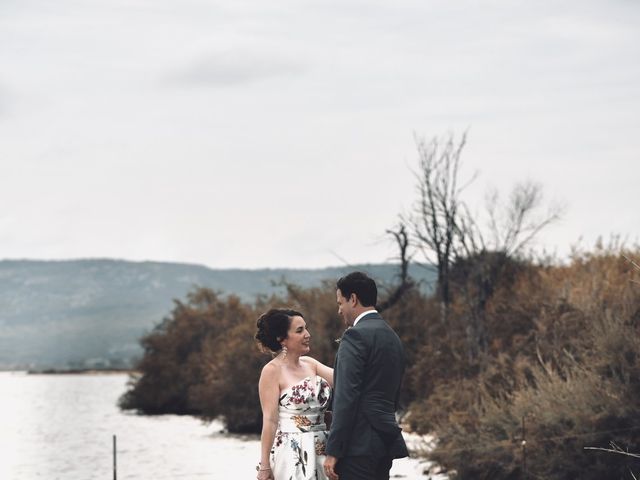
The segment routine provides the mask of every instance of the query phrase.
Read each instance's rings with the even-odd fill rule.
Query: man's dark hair
[[[337,282],[337,288],[345,298],[349,298],[354,293],[363,307],[375,307],[377,300],[377,287],[375,281],[366,275],[365,273],[356,271],[348,274],[340,278]]]

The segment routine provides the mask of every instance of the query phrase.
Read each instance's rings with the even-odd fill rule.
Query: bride
[[[324,419],[333,383],[333,370],[314,359],[305,355],[309,352],[310,335],[302,314],[296,311],[287,309],[272,309],[260,316],[257,322],[257,332],[255,336],[263,350],[272,352],[275,356],[263,369],[259,381],[259,393],[263,416],[261,440],[261,457],[257,468],[257,480],[284,480],[327,479],[323,469],[326,442],[328,434]]]

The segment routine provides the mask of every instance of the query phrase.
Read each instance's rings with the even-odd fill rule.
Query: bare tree
[[[398,258],[400,269],[399,277],[400,283],[387,295],[386,299],[377,305],[377,310],[381,312],[389,308],[398,302],[406,292],[413,288],[415,284],[408,271],[412,256],[410,252],[410,243],[408,234],[404,223],[401,221],[395,229],[387,230],[387,234],[393,238],[397,245],[399,253]]]
[[[426,260],[437,267],[437,294],[441,304],[441,321],[446,323],[448,307],[451,301],[450,276],[450,267],[455,256],[459,239],[460,225],[460,210],[464,208],[461,199],[461,192],[474,180],[475,176],[460,186],[459,177],[462,151],[466,143],[466,132],[458,142],[452,134],[441,139],[435,138],[428,142],[424,139],[416,138],[419,165],[416,174],[418,182],[418,199],[410,221],[417,247],[423,254]]]
[[[483,226],[477,221],[478,215],[471,214],[468,208],[464,205],[457,223],[459,239],[458,261],[464,264],[464,278],[457,286],[467,305],[468,316],[466,326],[470,357],[475,358],[482,352],[486,351],[488,343],[485,314],[486,306],[500,280],[515,263],[541,230],[561,217],[561,208],[557,206],[550,207],[545,214],[540,214],[543,197],[541,185],[527,180],[514,186],[507,202],[502,204],[498,193],[495,189],[488,193],[486,199],[487,223]]]
[[[458,141],[451,134],[441,139],[435,138],[428,142],[423,139],[416,139],[418,154],[418,198],[409,221],[416,247],[437,270],[437,294],[441,307],[440,319],[443,323],[447,321],[449,307],[453,299],[452,289],[454,280],[452,268],[458,268],[455,276],[456,290],[468,304],[468,316],[466,328],[472,357],[477,356],[478,352],[486,350],[488,342],[484,318],[485,308],[505,267],[517,257],[542,229],[560,217],[560,208],[552,208],[543,216],[537,215],[542,202],[542,187],[532,182],[524,182],[515,186],[506,204],[501,204],[497,191],[489,192],[486,204],[487,223],[479,221],[480,215],[472,213],[462,197],[464,189],[477,178],[475,174],[465,181],[461,181],[461,155],[466,142],[466,133]]]
[[[506,204],[501,204],[498,191],[493,189],[488,192],[485,199],[487,218],[486,226],[481,226],[477,220],[479,215],[471,213],[467,205],[463,203],[460,209],[461,213],[457,222],[459,239],[459,249],[456,253],[461,256],[470,257],[488,251],[501,252],[510,257],[518,255],[534,240],[537,234],[547,226],[561,218],[562,208],[558,205],[549,207],[546,213],[542,216],[538,214],[543,198],[543,190],[541,184],[530,181],[526,181],[515,185]]]
[[[496,209],[489,209],[491,225],[495,242],[492,248],[497,251],[502,251],[508,255],[514,255],[520,253],[535,237],[540,231],[551,223],[557,221],[560,217],[561,211],[560,207],[551,207],[543,217],[536,217],[535,213],[541,206],[543,197],[541,184],[528,181],[516,185],[512,191],[509,202],[504,210],[501,224],[496,217]]]

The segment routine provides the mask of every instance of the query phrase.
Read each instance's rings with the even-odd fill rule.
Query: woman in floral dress
[[[263,369],[259,381],[259,391],[263,417],[261,441],[261,457],[258,466],[257,480],[327,480],[323,469],[324,451],[328,434],[324,419],[333,383],[333,370],[314,359],[305,355],[309,352],[310,335],[303,317],[298,311],[283,309],[272,309],[258,318],[256,338],[264,350],[272,352],[275,356]]]

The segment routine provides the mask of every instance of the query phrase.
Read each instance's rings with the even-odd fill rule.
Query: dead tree
[[[377,310],[381,312],[389,308],[398,302],[403,297],[405,293],[412,289],[415,285],[415,283],[409,274],[408,270],[410,262],[412,256],[409,251],[410,247],[409,235],[407,233],[405,224],[401,221],[395,230],[387,230],[387,234],[393,237],[397,245],[399,252],[398,258],[399,262],[399,284],[388,294],[386,299],[377,305]]]
[[[485,315],[486,306],[499,282],[508,272],[512,272],[524,250],[542,229],[560,218],[561,207],[552,207],[543,215],[538,214],[543,200],[541,185],[531,182],[518,183],[514,188],[506,204],[500,204],[498,192],[493,190],[487,197],[487,223],[484,228],[476,221],[477,216],[470,213],[468,207],[464,205],[457,223],[459,241],[457,254],[460,262],[464,267],[464,277],[458,281],[457,286],[467,304],[468,320],[466,328],[470,355],[473,359],[480,353],[486,351],[488,342]]]
[[[459,173],[461,162],[461,154],[466,142],[466,133],[457,142],[452,134],[442,139],[435,138],[428,142],[423,139],[416,138],[418,153],[418,170],[416,174],[418,182],[418,198],[411,219],[413,234],[417,247],[422,253],[426,261],[435,265],[437,272],[437,282],[436,293],[440,301],[441,308],[440,320],[444,323],[447,319],[448,308],[452,299],[450,280],[450,267],[456,255],[460,227],[458,223],[462,206],[461,193],[476,177],[461,185],[459,181]]]
[[[517,184],[505,206],[500,204],[498,194],[494,192],[487,197],[487,224],[479,221],[479,215],[471,212],[461,196],[464,190],[478,175],[471,176],[469,180],[461,181],[461,154],[466,142],[466,133],[458,141],[451,135],[441,139],[435,138],[428,142],[423,139],[416,139],[418,154],[418,168],[416,174],[418,185],[418,197],[410,219],[413,240],[417,249],[422,252],[426,261],[435,265],[437,272],[437,283],[436,294],[441,306],[440,321],[447,322],[449,307],[453,299],[453,289],[452,266],[457,265],[455,290],[468,305],[468,316],[465,329],[468,335],[470,356],[476,357],[478,352],[486,350],[488,343],[485,318],[485,308],[506,266],[515,259],[543,228],[559,218],[561,212],[557,207],[541,217],[537,215],[542,201],[542,190],[539,185],[529,182]]]

